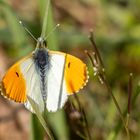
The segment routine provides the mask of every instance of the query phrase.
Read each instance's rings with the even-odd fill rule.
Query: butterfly
[[[16,101],[14,102],[24,103],[25,107],[32,112],[34,112],[34,111],[27,97],[28,96],[38,105],[40,113],[41,112],[43,112],[45,108],[49,111],[50,111],[54,112],[63,107],[68,98],[68,96],[76,93],[85,86],[88,80],[88,73],[87,68],[85,63],[83,62],[78,58],[69,54],[57,51],[52,51],[47,48],[47,45],[45,40],[42,36],[37,39],[37,44],[35,50],[24,58],[20,60],[12,66],[11,67],[6,73],[1,82],[2,95],[10,99]]]

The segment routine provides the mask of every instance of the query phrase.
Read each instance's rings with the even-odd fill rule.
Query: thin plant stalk
[[[115,140],[119,132],[119,130],[122,128],[122,124],[120,119],[116,126],[113,132],[112,131],[113,135],[113,136],[111,140]],[[134,94],[132,97],[131,102],[131,107],[133,107],[136,101],[138,96],[139,96],[140,92],[140,85],[139,83]],[[128,111],[128,107],[126,107],[123,113],[124,116],[126,116]],[[112,135],[110,134],[107,139],[108,140],[109,140],[110,136]]]
[[[84,121],[86,126],[87,135],[89,140],[91,140],[91,135],[90,135],[88,122],[86,116],[85,110],[84,109],[81,105],[78,97],[75,92],[74,95],[74,96],[78,104],[80,112],[82,112]]]
[[[131,72],[129,76],[128,90],[128,114],[130,114],[131,110],[131,106],[132,92],[132,82],[133,74]]]
[[[98,63],[97,61],[95,64],[93,59],[91,62],[92,62],[93,68],[95,68],[97,71],[97,75],[102,82],[107,88],[108,92],[113,100],[114,103],[118,111],[120,117],[122,121],[127,134],[129,140],[131,140],[129,128],[127,127],[125,119],[118,103],[114,95],[113,94],[112,90],[109,83],[107,79],[104,71],[104,67],[102,59],[96,45],[95,41],[94,40],[93,33],[91,30],[89,38],[92,44],[95,54],[97,58]],[[92,56],[88,53],[86,52],[88,55],[91,61],[92,58]],[[98,67],[96,67],[96,63],[98,64]]]
[[[129,130],[129,127],[130,115],[132,103],[131,104],[132,100],[132,81],[133,75],[131,72],[129,76],[128,89],[128,109],[127,113],[126,126],[128,128],[127,133],[129,136],[130,137],[131,137],[131,136],[128,130]],[[130,138],[130,139],[131,139],[132,138]]]

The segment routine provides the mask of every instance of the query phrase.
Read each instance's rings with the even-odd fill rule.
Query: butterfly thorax
[[[40,48],[36,49],[33,55],[33,58],[36,66],[38,70],[45,69],[46,70],[49,66],[49,57],[48,50],[45,48]]]
[[[41,37],[40,37],[36,40],[39,40],[37,42],[37,46],[34,52],[33,57],[35,64],[37,68],[37,70],[41,71],[39,70],[45,69],[46,70],[49,66],[49,58],[48,49],[46,47],[46,41]]]

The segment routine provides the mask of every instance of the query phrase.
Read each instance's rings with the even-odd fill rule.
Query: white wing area
[[[22,63],[21,63],[20,67],[25,79],[26,83],[26,92],[27,96],[30,96],[35,102],[38,106],[41,113],[44,109],[44,105],[41,93],[40,87],[40,83],[39,76],[36,71],[34,62],[32,62],[34,61],[30,58],[26,60]],[[32,112],[34,112],[34,111],[28,100],[26,100],[28,101],[24,104],[26,108]]]
[[[64,71],[65,61],[65,57],[64,55],[56,54],[50,54],[50,67],[49,72],[47,76],[47,103],[46,101],[48,111],[54,111],[52,112],[56,111],[64,106],[65,101],[66,102],[68,94],[67,94],[66,90],[66,86],[64,78]]]
[[[65,57],[64,55],[56,54],[50,54],[50,67],[48,73],[47,71],[46,80],[46,93],[47,95],[46,108],[50,111],[54,112],[63,107],[63,106],[67,99],[68,93],[67,95],[66,89],[64,77],[64,73],[63,71],[65,63]],[[40,85],[40,78],[37,72],[36,73],[35,65],[32,59],[30,58],[20,64],[20,67],[25,79],[26,83],[26,94],[33,99],[38,106],[41,113],[44,109],[44,105],[41,92]],[[32,112],[34,112],[34,110],[28,100],[25,104],[25,107]]]

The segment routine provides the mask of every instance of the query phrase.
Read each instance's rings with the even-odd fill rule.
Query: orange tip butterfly
[[[64,53],[57,51],[50,51],[47,47],[45,39],[46,38],[40,37],[36,39],[23,24],[20,20],[20,24],[22,24],[25,29],[37,42],[37,44],[35,50],[30,54],[13,65],[7,72],[3,78],[1,84],[2,92],[3,96],[15,101],[15,102],[24,103],[25,107],[32,112],[34,112],[34,111],[27,97],[28,96],[38,105],[40,113],[41,112],[43,112],[46,107],[48,111],[50,111],[54,112],[63,107],[68,98],[68,96],[78,92],[81,89],[85,86],[88,80],[88,76],[86,64],[84,63],[79,59],[69,54]]]
[[[51,51],[46,48],[46,41],[42,38],[38,38],[37,46],[35,50],[30,54],[13,65],[8,71],[3,78],[1,83],[3,95],[10,99],[15,101],[16,102],[24,103],[26,108],[30,110],[32,112],[34,112],[31,105],[30,104],[27,99],[27,95],[33,99],[39,107],[40,112],[44,111],[44,106],[45,104],[48,111],[56,111],[60,108],[62,108],[68,97],[68,95],[72,95],[72,94],[77,92],[85,86],[88,80],[88,76],[86,64],[85,64],[79,59],[69,54],[64,53],[56,51]]]

